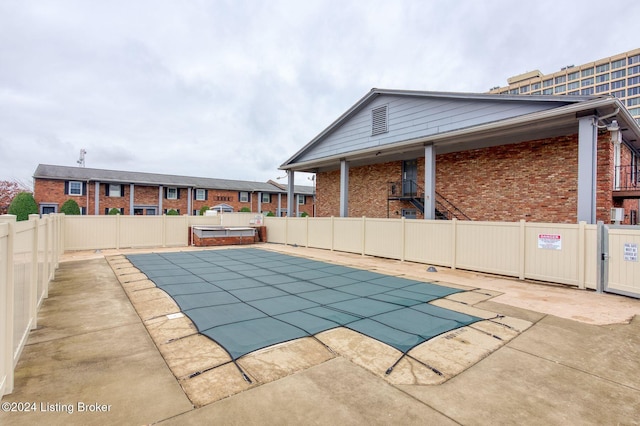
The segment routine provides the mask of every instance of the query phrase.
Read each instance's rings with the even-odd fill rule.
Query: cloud
[[[609,24],[596,0],[558,2],[542,0],[534,5],[503,0],[478,1],[408,0],[394,2],[343,0],[277,1],[233,0],[176,2],[165,0],[114,1],[54,0],[45,2],[8,0],[0,4],[0,180],[11,175],[27,181],[39,162],[74,166],[81,148],[87,149],[86,166],[92,167],[264,181],[282,174],[276,168],[374,87],[398,89],[483,92],[496,85],[504,85],[508,77],[537,68],[549,73],[571,63],[579,64],[639,47],[629,33],[640,13],[637,2],[624,0],[616,8],[615,25]]]

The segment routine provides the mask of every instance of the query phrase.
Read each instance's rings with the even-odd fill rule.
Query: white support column
[[[434,144],[425,145],[425,162],[424,195],[424,220],[431,220],[435,219],[436,185],[436,158]]]
[[[278,194],[278,204],[277,208],[276,217],[281,217],[281,195],[283,194],[279,193]]]
[[[348,217],[348,199],[349,167],[349,163],[345,160],[341,160],[340,165],[340,217]]]
[[[132,182],[130,185],[130,193],[129,197],[130,197],[129,203],[130,211],[130,215],[134,215],[134,202],[135,196],[134,194],[135,190],[135,186]]]
[[[158,211],[157,214],[160,215],[162,215],[163,211],[162,213],[163,204],[162,206],[163,196],[163,187],[164,186],[160,185],[159,188]]]
[[[187,215],[192,215],[192,207],[193,193],[193,189],[190,187],[188,187],[188,191],[187,210]]]
[[[288,180],[287,197],[287,216],[291,216],[294,212],[295,191],[294,190],[294,176],[295,172],[292,170],[288,170],[287,173]]]
[[[258,199],[257,208],[257,212],[259,215],[262,211],[262,191],[258,192]]]
[[[597,129],[594,116],[579,118],[578,137],[578,177],[577,200],[577,222],[584,221],[590,224],[596,224],[596,200],[597,152]]]
[[[95,203],[94,210],[94,215],[98,215],[100,214],[99,210],[100,208],[99,204],[100,190],[100,182],[96,180],[95,185],[95,192],[94,205]]]

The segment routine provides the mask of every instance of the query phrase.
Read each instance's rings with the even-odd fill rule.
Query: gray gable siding
[[[294,162],[309,161],[351,152],[444,133],[554,108],[567,104],[561,101],[537,102],[476,99],[412,97],[404,96],[382,95],[377,97],[314,145],[300,155]],[[371,110],[383,105],[388,105],[388,133],[371,136]]]

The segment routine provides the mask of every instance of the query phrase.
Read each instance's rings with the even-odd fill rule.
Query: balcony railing
[[[618,166],[615,168],[614,183],[614,191],[629,191],[640,190],[640,171],[638,166],[626,165],[628,166]]]

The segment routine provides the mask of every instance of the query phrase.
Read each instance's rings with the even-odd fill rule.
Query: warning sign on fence
[[[542,249],[555,250],[561,250],[562,242],[561,235],[557,234],[538,234],[538,248]]]
[[[624,246],[624,261],[638,262],[638,247],[637,243],[625,243]]]

